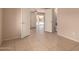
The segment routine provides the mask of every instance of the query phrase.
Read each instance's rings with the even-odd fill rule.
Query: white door
[[[46,9],[45,16],[45,31],[50,32],[52,32],[52,23],[53,17],[53,13],[52,9]]]
[[[21,33],[21,38],[23,38],[29,35],[30,35],[30,10],[25,8],[23,8],[21,12],[22,12],[22,20]]]

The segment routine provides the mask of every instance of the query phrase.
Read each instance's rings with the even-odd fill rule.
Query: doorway
[[[45,22],[45,17],[44,13],[37,13],[36,18],[36,31],[39,32],[44,32]]]
[[[34,33],[39,32],[40,33],[45,31],[45,13],[39,12],[31,12],[31,15],[30,26],[31,33]]]
[[[34,32],[45,32],[43,31],[48,32],[56,32],[57,22],[55,13],[55,9],[54,8],[52,9],[44,9],[44,12],[38,11],[36,10],[31,12],[31,18],[30,27],[32,31],[34,28]]]

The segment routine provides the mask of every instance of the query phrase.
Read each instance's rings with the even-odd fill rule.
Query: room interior
[[[46,51],[44,50],[49,51],[57,51],[61,50],[61,51],[65,50],[66,51],[79,50],[79,32],[78,34],[79,30],[78,25],[79,19],[78,21],[79,17],[79,9],[77,8],[0,8],[0,47],[1,45],[0,49],[1,51],[5,50],[20,51],[41,51],[39,50]],[[44,26],[44,33],[41,32],[38,27],[40,26],[37,27],[39,31],[37,33],[35,30],[36,26],[37,18],[39,19],[42,18],[38,15],[44,15],[44,24],[42,23]]]

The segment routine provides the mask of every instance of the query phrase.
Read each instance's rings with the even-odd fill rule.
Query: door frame
[[[37,15],[41,15],[40,14],[44,16],[44,33],[45,31],[45,13],[41,12],[38,12]]]

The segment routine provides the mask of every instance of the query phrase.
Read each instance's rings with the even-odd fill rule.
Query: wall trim
[[[11,40],[20,38],[20,36],[16,35],[18,36],[14,36],[3,39],[3,41]]]
[[[71,40],[76,41],[74,42],[79,42],[79,40],[73,38],[68,36],[61,33],[57,33],[58,35],[68,39]]]

